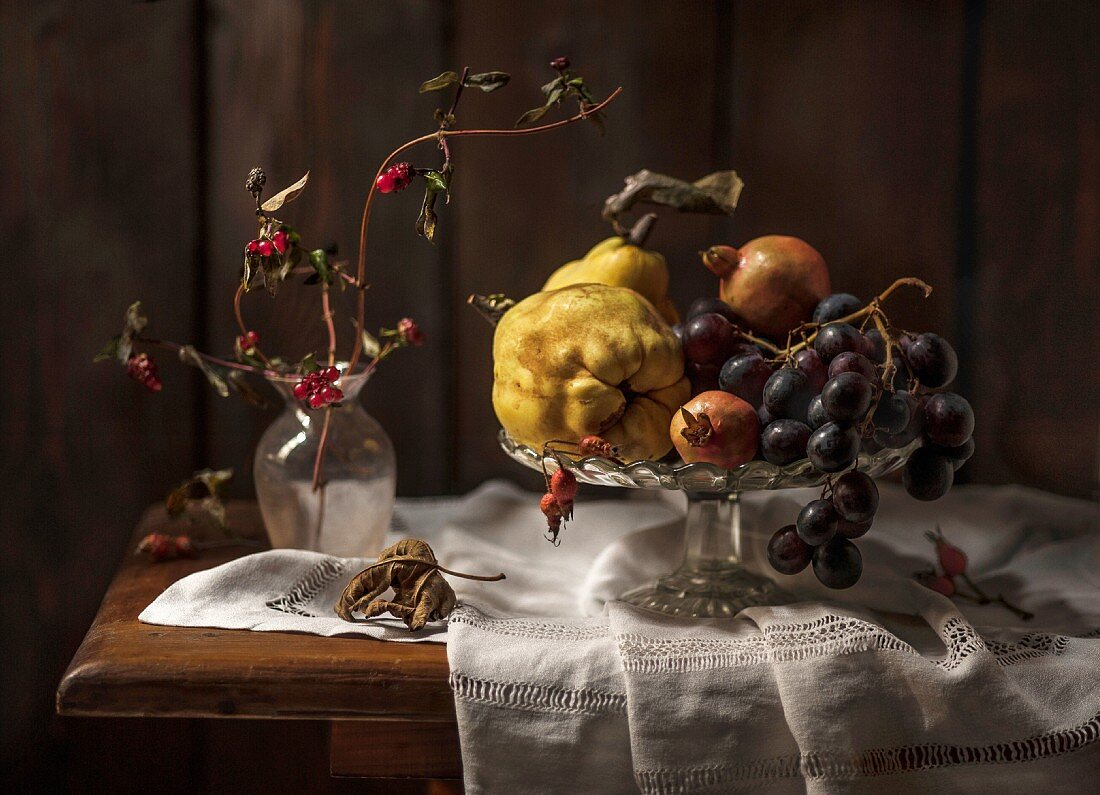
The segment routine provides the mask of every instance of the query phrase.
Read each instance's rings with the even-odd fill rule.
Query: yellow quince
[[[544,284],[542,291],[553,290],[576,284],[593,283],[630,288],[638,292],[655,306],[664,320],[670,324],[678,323],[679,317],[676,308],[668,297],[669,273],[665,258],[660,254],[631,243],[627,237],[615,236],[605,240],[595,246],[581,259],[570,262],[557,269]]]
[[[631,289],[599,284],[581,284],[532,294],[507,311],[497,325],[493,342],[494,368],[493,406],[500,423],[513,439],[538,449],[551,440],[577,441],[585,435],[598,434],[620,448],[623,459],[658,459],[672,448],[668,431],[672,415],[691,396],[679,341],[649,301]]]

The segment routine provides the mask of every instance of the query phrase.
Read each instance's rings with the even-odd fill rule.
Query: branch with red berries
[[[913,577],[921,584],[949,598],[954,597],[964,599],[980,605],[998,604],[1010,611],[1024,621],[1031,620],[1035,615],[1011,603],[1001,594],[992,597],[974,581],[967,572],[968,560],[965,552],[947,542],[938,524],[933,531],[929,531],[924,534],[935,546],[939,570],[932,566],[925,570],[914,573]],[[965,584],[970,590],[963,590],[959,581]]]
[[[232,300],[233,312],[239,332],[234,342],[232,359],[211,356],[188,345],[141,336],[148,322],[136,301],[128,310],[123,330],[105,346],[95,360],[114,359],[124,366],[130,377],[154,393],[163,387],[155,360],[138,346],[163,348],[177,353],[182,361],[199,368],[222,397],[235,391],[252,404],[263,404],[263,398],[242,378],[246,373],[278,378],[293,374],[301,376],[293,395],[311,409],[325,411],[313,474],[313,491],[323,488],[323,463],[332,411],[339,407],[344,395],[338,384],[341,377],[355,372],[362,354],[372,357],[362,372],[368,373],[397,348],[422,344],[425,336],[413,319],[403,318],[395,329],[382,329],[377,338],[365,330],[366,256],[367,233],[375,195],[401,193],[419,179],[424,181],[424,192],[415,231],[431,242],[437,232],[436,202],[441,195],[449,204],[456,159],[450,141],[461,137],[518,136],[542,133],[587,119],[601,125],[601,111],[619,95],[621,87],[597,103],[582,77],[569,70],[568,58],[556,58],[550,65],[559,75],[544,91],[547,100],[539,110],[525,114],[523,122],[535,121],[567,97],[578,98],[579,113],[556,122],[520,129],[455,129],[457,107],[466,87],[490,94],[508,84],[509,74],[497,71],[472,74],[467,66],[460,75],[448,71],[420,85],[420,93],[455,89],[448,111],[435,110],[436,129],[401,145],[386,157],[377,172],[362,209],[357,262],[354,275],[347,270],[347,263],[335,260],[336,247],[309,249],[296,229],[274,215],[300,196],[309,182],[309,172],[293,184],[264,200],[267,177],[261,167],[250,170],[244,185],[254,201],[258,232],[244,247],[240,281]],[[259,333],[245,322],[242,303],[245,295],[262,286],[272,297],[290,276],[305,273],[305,285],[320,285],[321,318],[329,337],[325,365],[319,365],[313,352],[294,364],[263,351]],[[355,334],[352,352],[345,367],[336,366],[337,335],[330,295],[334,286],[356,290]],[[418,167],[398,158],[405,151],[430,141],[443,154],[438,167]]]
[[[621,464],[617,448],[598,435],[588,435],[576,442],[553,440],[543,446],[542,467],[547,492],[540,498],[540,509],[546,518],[548,527],[546,537],[555,547],[560,545],[559,533],[564,526],[564,522],[572,519],[574,504],[579,482],[562,457],[566,447],[583,457],[592,456],[603,457]],[[547,459],[553,460],[558,468],[552,474],[547,471],[546,464]]]

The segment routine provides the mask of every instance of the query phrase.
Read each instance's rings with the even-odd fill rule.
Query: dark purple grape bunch
[[[879,502],[879,492],[873,480],[864,473],[853,470],[842,475],[824,488],[820,498],[807,503],[799,513],[796,522],[777,531],[770,540],[767,551],[769,562],[776,571],[791,575],[799,573],[812,563],[814,574],[823,585],[835,589],[849,588],[858,581],[862,573],[862,556],[853,540],[863,536],[871,528]]]
[[[839,476],[820,498],[806,506],[797,523],[778,530],[769,547],[769,558],[778,572],[796,574],[812,562],[819,581],[832,588],[847,588],[858,580],[863,564],[853,540],[867,533],[875,514],[853,510],[848,498],[877,506],[877,490],[868,475],[854,471],[860,452],[872,455],[885,448],[904,449],[920,438],[923,444],[911,453],[902,474],[906,490],[917,499],[934,500],[948,492],[955,472],[973,453],[974,414],[968,402],[956,393],[940,391],[954,380],[959,365],[954,351],[944,338],[932,333],[913,335],[893,331],[877,303],[869,307],[850,294],[832,294],[819,303],[810,323],[798,330],[799,337],[784,350],[743,330],[731,308],[717,299],[698,299],[679,332],[694,393],[718,387],[743,399],[757,410],[761,428],[758,457],[782,467],[807,458],[818,472]]]

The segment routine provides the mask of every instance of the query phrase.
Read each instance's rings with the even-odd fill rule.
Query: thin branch
[[[440,130],[412,140],[400,146],[384,159],[371,184],[361,217],[356,281],[360,284],[365,283],[367,230],[378,181],[388,166],[399,154],[421,143],[451,137],[474,136],[520,136],[536,134],[563,127],[587,119],[607,106],[621,94],[623,89],[619,87],[600,103],[589,107],[570,118],[549,124],[531,128],[482,130]],[[365,295],[361,290],[357,298],[357,334],[352,354],[349,361],[349,371],[353,370],[362,352],[362,334],[365,322]]]

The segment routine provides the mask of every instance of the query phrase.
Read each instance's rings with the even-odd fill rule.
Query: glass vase
[[[394,508],[396,481],[395,457],[392,442],[379,423],[365,411],[358,397],[371,373],[360,372],[343,376],[334,384],[344,392],[342,404],[331,408],[318,487],[314,488],[314,469],[325,423],[326,408],[313,410],[291,393],[298,377],[272,377],[268,379],[284,398],[285,408],[260,438],[254,458],[254,477],[258,502],[272,547],[306,549],[342,557],[375,557],[381,550]]]

